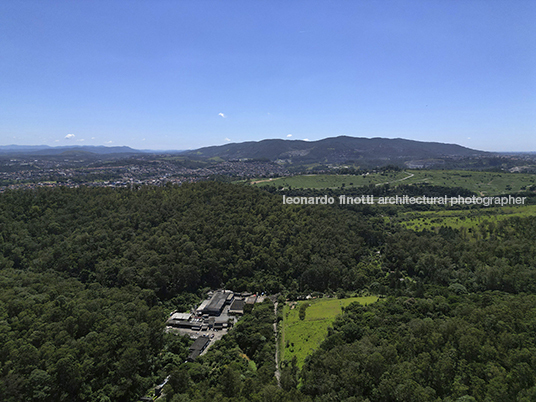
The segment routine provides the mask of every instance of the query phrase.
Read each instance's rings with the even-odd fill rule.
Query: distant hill
[[[368,138],[360,138],[345,136],[340,136],[316,141],[289,140],[273,139],[251,142],[237,143],[201,148],[197,150],[185,152],[185,156],[210,158],[219,157],[228,160],[232,159],[259,158],[293,164],[321,163],[338,164],[348,162],[353,162],[366,165],[373,163],[385,164],[387,162],[399,163],[412,161],[426,163],[427,160],[450,158],[492,156],[491,153],[471,149],[454,144],[448,144],[433,142],[424,142],[402,139]]]
[[[17,145],[7,145],[5,146],[0,146],[0,154],[24,153],[32,153],[46,149],[50,149],[51,147],[44,145],[25,146]]]
[[[116,159],[137,155],[177,153],[193,160],[200,160],[212,158],[227,160],[262,159],[276,162],[290,168],[300,169],[305,166],[342,165],[351,165],[365,167],[372,167],[393,164],[409,167],[425,167],[440,166],[446,168],[482,167],[474,164],[482,164],[483,159],[496,158],[496,154],[470,149],[459,145],[433,142],[423,142],[403,139],[363,138],[340,136],[314,141],[272,139],[206,147],[191,151],[158,151],[138,150],[125,146],[68,146],[52,147],[44,145],[38,146],[22,146],[16,145],[0,146],[0,157],[7,158],[14,156],[29,156],[39,158],[78,158],[85,161],[100,159]],[[490,167],[484,164],[483,168]]]
[[[109,155],[112,154],[131,154],[142,153],[142,151],[136,150],[126,146],[116,146],[112,147],[100,146],[66,146],[52,147],[45,145],[31,146],[9,145],[7,146],[0,146],[0,155],[25,155],[48,156],[53,156],[66,154],[70,155],[81,154]]]

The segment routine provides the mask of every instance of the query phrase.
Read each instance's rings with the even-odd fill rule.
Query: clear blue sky
[[[140,149],[181,149],[270,138],[315,140],[338,135],[397,138],[454,143],[488,151],[536,151],[536,1],[407,0],[403,1],[364,0],[286,1],[162,1],[6,1],[0,2],[0,145],[126,145]]]

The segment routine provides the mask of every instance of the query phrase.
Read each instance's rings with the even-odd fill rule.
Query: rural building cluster
[[[211,340],[216,340],[221,338],[226,332],[231,327],[238,321],[238,317],[244,314],[244,308],[247,304],[251,304],[264,301],[264,296],[253,295],[250,293],[235,293],[230,290],[218,290],[213,292],[209,292],[207,299],[202,302],[198,307],[189,312],[185,313],[176,311],[172,313],[167,321],[167,328],[178,330],[181,334],[189,336],[196,339],[190,348],[190,352],[187,361],[194,361],[210,344]],[[214,337],[219,332],[219,336]]]

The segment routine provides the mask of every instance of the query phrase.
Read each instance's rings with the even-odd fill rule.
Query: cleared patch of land
[[[367,175],[331,175],[327,174],[313,175],[300,175],[277,178],[269,181],[253,180],[252,184],[259,186],[273,186],[287,188],[309,188],[313,189],[336,188],[350,188],[370,185],[393,184],[428,184],[437,186],[465,188],[483,196],[504,194],[521,191],[532,188],[536,190],[536,175],[530,174],[495,172],[462,171],[448,170],[406,170],[408,171],[371,173]]]
[[[480,225],[498,221],[514,217],[536,216],[536,205],[523,205],[521,206],[510,206],[491,208],[487,208],[463,210],[444,210],[420,212],[410,212],[402,214],[397,217],[392,219],[399,222],[406,227],[417,231],[428,230],[438,230],[443,226],[458,229],[464,228],[471,229]]]
[[[291,361],[294,355],[296,356],[298,366],[301,368],[306,357],[318,348],[327,335],[328,328],[338,314],[342,313],[342,307],[348,306],[351,302],[357,302],[364,305],[372,303],[379,299],[375,296],[370,296],[366,297],[356,297],[344,299],[314,299],[296,302],[288,303],[284,306],[281,342],[281,360]],[[301,304],[308,304],[304,321],[299,319],[299,309]]]
[[[410,184],[427,183],[431,185],[450,187],[460,187],[468,189],[482,196],[503,194],[525,190],[530,187],[536,187],[536,175],[530,174],[495,172],[460,171],[448,170],[442,171],[430,170],[410,171],[416,175],[404,182]]]
[[[360,187],[370,185],[376,185],[384,183],[389,183],[406,179],[412,173],[404,172],[391,172],[387,173],[373,173],[366,175],[329,175],[325,174],[317,175],[300,175],[277,178],[269,181],[255,180],[251,183],[257,186],[272,186],[288,188],[305,188],[322,189],[326,188],[355,187]]]

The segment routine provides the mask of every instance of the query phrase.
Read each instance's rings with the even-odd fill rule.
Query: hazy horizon
[[[305,140],[287,138],[283,139],[277,138],[269,138],[258,140],[249,140],[238,142],[229,142],[225,144],[211,145],[204,146],[197,148],[178,149],[170,148],[159,149],[157,148],[137,148],[126,145],[115,144],[103,145],[81,144],[60,144],[56,145],[38,144],[27,144],[29,145],[12,144],[0,145],[0,147],[48,147],[52,148],[85,147],[104,147],[108,148],[119,147],[127,147],[137,151],[177,152],[189,151],[207,147],[220,146],[231,144],[238,144],[248,142],[258,142],[268,140],[300,141],[313,143],[330,138],[336,138],[334,137],[325,137],[317,140],[313,140],[303,139]],[[468,147],[458,144],[445,142],[412,140],[405,138],[395,138],[373,137],[357,137],[347,136],[352,138],[375,139],[398,139],[421,142],[437,143],[451,145],[458,145],[478,151],[482,151],[496,153],[536,153],[536,151],[529,151],[525,150],[521,151],[517,150],[511,151],[489,151],[482,149]]]

